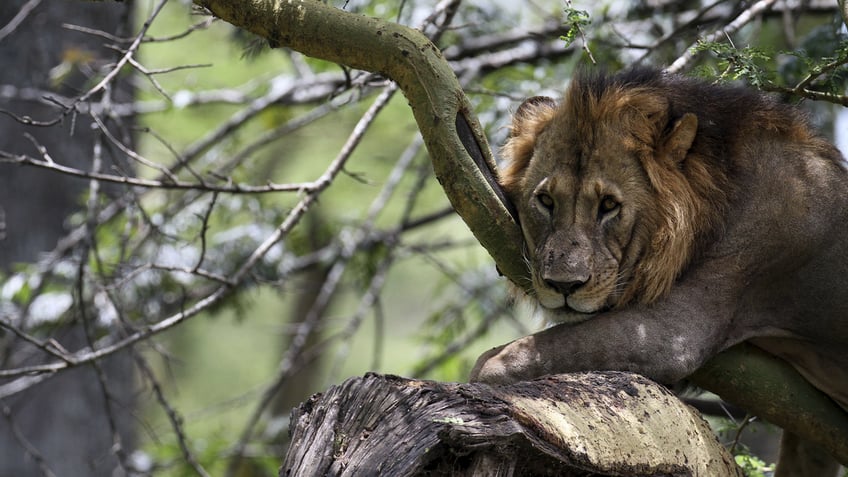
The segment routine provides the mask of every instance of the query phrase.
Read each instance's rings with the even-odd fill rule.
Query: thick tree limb
[[[787,363],[772,356],[752,345],[743,343],[720,354],[709,361],[691,377],[693,382],[746,409],[776,424],[818,444],[829,450],[835,458],[844,464],[848,463],[848,414],[823,393],[813,387]]]
[[[293,412],[291,428],[292,440],[279,475],[432,475],[562,476],[583,475],[704,475],[719,477],[741,475],[729,455],[699,415],[664,388],[640,376],[627,373],[609,372],[562,375],[506,386],[428,382],[373,374],[351,379],[312,398]]]
[[[269,0],[195,0],[196,4],[207,8],[216,16],[265,38],[274,46],[287,46],[311,56],[386,75],[398,83],[408,99],[431,156],[436,174],[455,208],[484,247],[489,251],[503,274],[521,286],[528,287],[527,270],[521,254],[522,236],[495,184],[493,160],[486,140],[455,75],[436,47],[421,33],[402,26],[341,11],[314,0],[293,0],[280,2]],[[783,362],[769,356],[756,360],[760,371],[742,379],[730,379],[749,366],[750,354],[732,350],[717,357],[693,377],[700,386],[717,392],[728,401],[742,404],[751,412],[785,426],[800,436],[823,444],[844,463],[848,463],[848,418],[843,410],[827,398],[811,400],[800,398],[818,392]],[[770,392],[762,399],[751,399],[752,390],[770,390],[776,383],[768,381],[776,375],[783,384],[780,407],[773,405],[777,396]],[[822,439],[821,430],[826,428],[828,437]]]
[[[315,0],[272,1],[198,0],[194,2],[209,9],[214,15],[267,39],[272,46],[287,46],[310,56],[385,75],[398,83],[408,100],[433,162],[435,172],[455,209],[464,219],[475,236],[494,258],[501,272],[515,282],[520,283],[527,274],[525,262],[513,259],[521,256],[521,234],[503,200],[499,200],[500,191],[495,185],[495,166],[486,138],[454,73],[440,51],[420,32],[403,26],[342,11]]]

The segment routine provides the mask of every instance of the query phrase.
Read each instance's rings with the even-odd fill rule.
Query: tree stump
[[[716,477],[742,475],[732,459],[700,416],[661,386],[638,375],[619,372],[596,372],[552,376],[506,386],[431,382],[373,374],[349,380],[309,399],[292,412],[290,445],[279,476],[486,476],[687,475]]]

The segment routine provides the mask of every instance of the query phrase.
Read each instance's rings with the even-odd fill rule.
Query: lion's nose
[[[584,285],[589,281],[588,277],[586,280],[581,280],[559,281],[549,279],[545,280],[546,285],[551,288],[566,296],[571,294]]]

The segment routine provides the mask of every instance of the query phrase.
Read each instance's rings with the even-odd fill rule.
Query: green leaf
[[[742,470],[746,477],[765,477],[765,472],[773,470],[771,467],[766,465],[765,462],[755,456],[749,455],[736,455],[735,460],[737,464]]]
[[[590,24],[591,23],[591,19],[587,11],[568,7],[564,9],[565,18],[563,25],[569,27],[568,33],[559,37],[565,42],[566,46],[570,46],[574,41],[581,28]]]

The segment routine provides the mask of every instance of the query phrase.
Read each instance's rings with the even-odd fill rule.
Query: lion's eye
[[[599,207],[599,211],[600,215],[606,215],[611,213],[617,210],[621,205],[613,197],[609,196],[604,196],[601,200]]]
[[[553,210],[554,206],[554,201],[552,197],[546,193],[538,193],[536,196],[537,201],[547,210]]]

